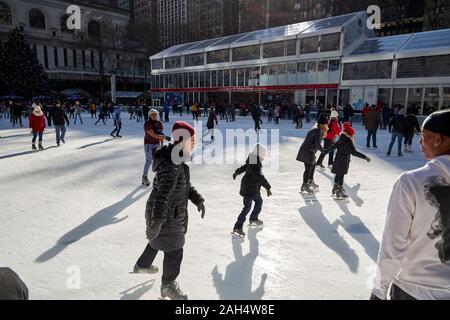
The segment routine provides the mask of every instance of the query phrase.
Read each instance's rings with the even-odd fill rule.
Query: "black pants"
[[[328,149],[329,148],[333,145],[333,141],[332,140],[324,139],[324,149]],[[334,151],[332,152],[330,152],[329,155],[328,165],[333,165],[334,161]],[[317,162],[317,165],[322,164],[323,164],[323,161],[326,155],[327,154],[322,153],[321,154]]]
[[[314,174],[316,165],[314,164],[309,164],[305,163],[305,170],[303,176],[303,183],[306,184],[307,184],[309,180],[314,180]]]
[[[391,300],[417,300],[417,299],[411,296],[395,285],[393,285],[391,291],[390,296],[391,294]]]
[[[115,128],[111,133],[111,135],[115,135],[116,134],[117,136],[121,134],[120,133],[122,127],[122,123],[115,120],[114,122]]]
[[[164,252],[163,270],[162,279],[162,284],[166,285],[176,280],[176,279],[180,273],[180,269],[183,257],[183,248],[172,252]],[[137,262],[137,265],[142,268],[149,268],[153,263],[159,251],[153,248],[148,244],[141,256]]]
[[[405,135],[404,138],[404,144],[407,145],[412,145],[413,141],[414,135]]]
[[[334,182],[335,180],[335,184],[337,184],[341,186],[343,186],[344,182],[344,175],[342,174],[336,174],[335,178]]]
[[[100,114],[98,119],[95,123],[96,126],[101,120],[105,126],[106,124],[105,120],[105,116],[104,114]]]
[[[257,119],[253,121],[255,121],[255,131],[257,131],[261,130],[260,123],[261,122]]]

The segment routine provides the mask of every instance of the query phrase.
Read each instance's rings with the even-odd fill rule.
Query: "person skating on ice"
[[[152,192],[147,202],[146,209],[146,234],[149,242],[134,268],[134,273],[152,274],[158,272],[158,268],[152,265],[159,251],[164,251],[164,256],[161,293],[162,299],[167,297],[173,300],[187,300],[187,296],[180,289],[176,280],[180,273],[180,269],[183,257],[183,249],[185,242],[185,235],[188,229],[188,199],[196,206],[203,220],[205,213],[205,200],[190,183],[190,170],[183,160],[190,158],[195,146],[195,129],[186,122],[178,121],[172,127],[174,143],[160,148],[154,154],[154,159],[152,168],[155,173]]]
[[[77,122],[77,119],[80,119],[81,124],[83,125],[83,121],[81,115],[82,112],[84,112],[84,110],[81,106],[80,102],[78,101],[76,101],[74,108],[75,115],[74,124],[75,126]]]
[[[391,141],[388,149],[387,156],[391,156],[392,149],[394,145],[396,140],[398,140],[398,155],[399,157],[403,157],[402,150],[404,134],[405,126],[405,116],[399,112],[395,115],[395,116],[389,123],[389,131],[392,135],[391,136]]]
[[[215,138],[214,135],[215,125],[218,125],[218,121],[215,109],[215,107],[212,107],[209,113],[209,114],[207,122],[207,127],[208,131],[203,134],[203,138],[209,134],[210,134],[211,138],[211,142],[214,142]]]
[[[348,173],[350,164],[351,156],[356,156],[369,162],[372,160],[365,155],[357,151],[354,144],[354,137],[355,131],[347,121],[343,125],[343,131],[340,136],[339,140],[329,148],[328,153],[337,150],[337,154],[332,167],[332,172],[335,176],[334,184],[332,194],[338,199],[347,199],[348,197],[343,187],[344,183],[344,176]]]
[[[262,162],[265,158],[266,154],[266,148],[261,144],[257,144],[249,156],[245,164],[241,167],[237,169],[233,175],[234,180],[243,173],[245,174],[241,182],[240,194],[243,198],[244,207],[237,219],[233,229],[233,234],[239,237],[245,237],[245,233],[243,231],[243,226],[246,220],[247,216],[250,212],[252,207],[252,203],[254,202],[254,207],[250,217],[250,225],[260,227],[264,224],[259,218],[262,209],[263,201],[260,190],[262,186],[266,189],[268,198],[272,195],[271,186],[265,177],[262,172]]]
[[[55,127],[56,141],[58,147],[59,147],[61,142],[65,144],[66,127],[65,124],[70,125],[69,120],[64,110],[61,105],[60,101],[56,101],[55,105],[50,113],[50,117],[49,120],[50,126],[53,123]]]
[[[115,129],[112,131],[110,135],[114,138],[122,138],[122,136],[120,136],[120,132],[122,128],[122,122],[121,117],[122,109],[120,105],[116,105],[114,108],[114,117],[113,115]]]
[[[328,149],[332,146],[336,139],[341,133],[341,128],[339,124],[339,113],[335,109],[331,109],[330,119],[328,126],[329,128],[326,136],[324,139],[324,149]],[[317,167],[322,169],[326,169],[323,165],[323,161],[326,155],[325,153],[321,153],[317,162]],[[328,165],[330,169],[333,164],[334,160],[334,150],[328,153],[329,157],[328,161]]]
[[[319,150],[322,153],[326,153],[326,150],[322,147],[321,143],[324,138],[327,134],[328,130],[328,120],[323,112],[319,117],[317,125],[310,130],[307,135],[299,150],[297,157],[297,161],[304,163],[305,168],[303,176],[303,183],[301,189],[302,194],[314,195],[315,191],[319,186],[315,183],[314,179],[314,175],[316,166],[316,154]]]
[[[450,110],[432,113],[425,121],[422,127],[422,135],[420,143],[424,157],[428,162],[421,168],[403,173],[398,179],[394,185],[387,209],[387,217],[380,247],[372,296],[371,300],[450,300],[450,144]]]
[[[405,145],[404,149],[405,153],[413,153],[412,146],[413,141],[415,133],[416,134],[420,135],[421,131],[421,130],[419,122],[417,118],[413,112],[413,108],[408,108],[406,117],[405,118],[404,140],[404,145]]]
[[[149,120],[145,123],[144,128],[145,133],[144,144],[145,157],[146,159],[144,167],[142,180],[142,184],[146,186],[150,186],[150,182],[148,178],[148,173],[153,161],[153,154],[156,149],[162,145],[165,140],[169,140],[171,139],[162,134],[164,129],[162,122],[158,120],[158,111],[154,109],[150,110],[150,115]]]
[[[43,138],[43,134],[45,130],[46,126],[46,120],[45,116],[43,112],[39,106],[36,106],[32,112],[29,118],[29,127],[33,136],[32,141],[32,150],[37,150],[36,145],[35,145],[37,137],[39,137],[39,142],[38,146],[39,150],[44,150],[44,148],[42,144]]]

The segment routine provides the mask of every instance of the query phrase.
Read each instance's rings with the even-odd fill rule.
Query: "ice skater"
[[[211,142],[214,142],[215,138],[214,135],[215,125],[218,125],[218,121],[214,106],[212,107],[209,113],[207,124],[207,129],[209,130],[204,133],[202,138],[203,138],[209,134],[210,134],[211,138]]]
[[[122,110],[121,106],[117,105],[114,108],[114,124],[115,128],[111,133],[110,135],[114,138],[122,138],[122,136],[120,134],[120,132],[122,128],[122,123],[121,116]]]
[[[328,126],[329,128],[326,136],[324,139],[324,149],[328,149],[332,146],[336,139],[341,133],[341,128],[339,124],[339,113],[335,109],[331,109],[330,120]],[[317,162],[317,167],[322,169],[326,169],[323,165],[323,161],[326,155],[322,152]],[[333,164],[334,160],[334,150],[328,153],[329,157],[328,162],[328,167],[331,168]]]
[[[74,109],[75,115],[74,124],[75,126],[77,122],[77,118],[79,118],[82,125],[83,125],[82,116],[81,118],[81,113],[85,111],[84,110],[81,106],[79,101],[76,101]]]
[[[332,173],[335,174],[335,178],[332,193],[336,200],[344,200],[348,198],[348,196],[345,192],[343,185],[344,185],[344,176],[348,174],[351,157],[352,155],[361,158],[370,163],[371,159],[365,155],[357,151],[354,144],[354,137],[355,131],[347,121],[343,125],[343,131],[340,136],[339,140],[331,146],[327,152],[329,153],[337,150],[336,157],[332,167]]]
[[[314,176],[316,165],[316,154],[318,150],[322,153],[326,153],[326,150],[322,147],[321,143],[324,138],[327,134],[328,130],[328,121],[324,113],[322,113],[319,118],[316,126],[309,131],[304,141],[301,146],[297,156],[297,161],[304,163],[305,168],[303,176],[303,182],[300,193],[304,194],[313,195],[315,194],[319,187],[314,180]]]
[[[45,116],[43,112],[39,106],[36,106],[32,112],[29,118],[29,127],[33,136],[32,141],[32,150],[37,150],[36,145],[35,145],[37,137],[39,137],[39,142],[38,146],[39,150],[44,150],[44,148],[42,144],[43,138],[43,134],[45,130],[46,126],[46,120]]]
[[[242,238],[246,237],[243,231],[243,226],[246,220],[248,214],[251,210],[253,201],[255,204],[253,210],[250,216],[250,226],[262,227],[264,222],[258,219],[262,209],[263,201],[260,191],[262,186],[266,189],[268,198],[272,195],[271,186],[265,177],[262,172],[262,162],[265,158],[266,154],[266,148],[261,144],[257,144],[249,156],[244,166],[237,169],[233,175],[233,179],[235,180],[239,174],[245,173],[245,174],[241,182],[240,194],[243,198],[244,207],[237,220],[234,226],[232,234],[238,237]]]
[[[55,106],[52,110],[51,109],[49,121],[50,127],[53,121],[55,128],[57,146],[59,147],[61,142],[65,144],[66,126],[65,127],[66,122],[68,127],[69,125],[69,120],[64,110],[61,106],[61,105],[60,101],[56,101]]]
[[[413,152],[412,147],[413,140],[415,134],[420,135],[421,131],[420,125],[417,118],[414,114],[412,108],[408,108],[407,113],[408,113],[406,117],[405,118],[404,139],[404,152],[407,153],[411,153]]]

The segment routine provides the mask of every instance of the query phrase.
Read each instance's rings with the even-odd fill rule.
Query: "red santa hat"
[[[346,134],[350,136],[354,136],[355,132],[355,131],[351,126],[349,122],[345,122],[343,125],[343,130]]]
[[[191,135],[189,136],[191,137],[195,135],[195,128],[193,127],[189,124],[185,122],[181,121],[176,121],[173,126],[172,128],[172,132],[174,137],[174,141],[177,142],[181,142],[180,138],[186,135],[187,134]]]

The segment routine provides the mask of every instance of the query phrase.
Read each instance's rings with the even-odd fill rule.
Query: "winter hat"
[[[441,111],[435,112],[428,117],[423,124],[423,130],[426,130],[449,137],[450,137],[450,110],[443,110],[445,111]]]
[[[151,109],[149,112],[149,115],[156,114],[154,113],[159,114],[159,112],[155,109]]]
[[[319,116],[318,123],[320,125],[324,125],[328,124],[328,120],[325,114],[323,113]]]
[[[33,111],[33,113],[34,115],[39,117],[43,115],[43,113],[40,106],[36,106]]]
[[[333,118],[339,118],[339,113],[333,108],[332,110],[331,108],[331,113],[330,117]]]
[[[355,132],[355,131],[351,126],[349,122],[345,122],[343,125],[343,131],[350,136],[354,136]]]
[[[194,136],[195,134],[195,129],[189,124],[185,122],[181,121],[176,121],[173,126],[172,128],[172,132],[174,136],[174,140],[175,142],[179,142],[181,141],[180,138],[182,138],[186,131],[189,133],[190,137]]]

